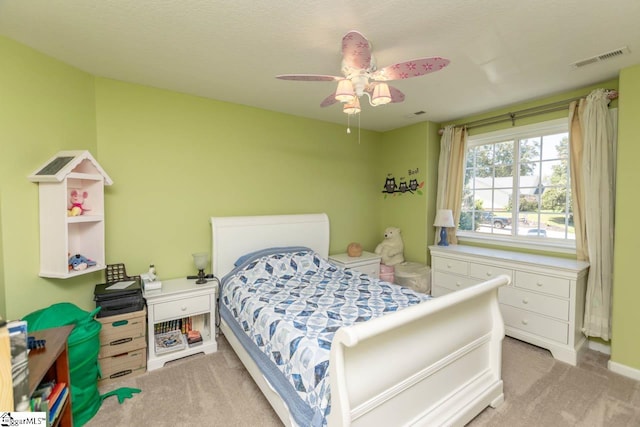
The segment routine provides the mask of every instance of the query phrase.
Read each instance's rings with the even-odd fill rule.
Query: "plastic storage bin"
[[[404,262],[395,266],[395,283],[404,286],[408,287],[416,291],[424,293],[430,293],[431,289],[430,274],[430,267],[424,264],[413,262]]]

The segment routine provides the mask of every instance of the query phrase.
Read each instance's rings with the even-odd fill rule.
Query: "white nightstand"
[[[364,251],[360,257],[349,257],[346,253],[330,255],[328,260],[344,268],[350,268],[379,279],[381,257],[376,254]]]
[[[179,278],[181,279],[163,280],[161,289],[144,292],[148,311],[148,355],[147,370],[151,371],[162,367],[166,362],[202,352],[207,354],[217,351],[217,343],[215,339],[215,328],[216,296],[218,284],[214,281],[199,285],[195,283],[195,279]],[[194,329],[199,330],[203,339],[201,344],[166,353],[156,354],[154,335],[161,325],[168,326],[173,322],[177,325],[180,319],[191,319]]]

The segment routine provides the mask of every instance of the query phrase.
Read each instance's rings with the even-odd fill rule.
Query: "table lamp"
[[[208,262],[208,254],[203,252],[199,253],[195,253],[191,255],[193,255],[194,263],[198,271],[197,279],[196,284],[203,284],[207,283],[204,271]]]
[[[440,236],[440,242],[437,244],[440,246],[448,246],[449,244],[447,240],[447,233],[446,228],[455,226],[454,224],[452,210],[446,209],[438,209],[437,212],[436,217],[434,222],[434,226],[441,227]]]

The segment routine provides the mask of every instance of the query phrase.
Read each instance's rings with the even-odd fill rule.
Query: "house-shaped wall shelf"
[[[106,268],[105,257],[104,186],[113,184],[111,179],[88,151],[61,151],[51,158],[27,178],[39,184],[40,259],[40,277],[67,278],[100,270]],[[81,265],[76,269],[70,267],[69,258],[78,254],[90,260],[90,266]],[[71,213],[71,196],[74,191],[85,198],[81,209],[77,209]]]

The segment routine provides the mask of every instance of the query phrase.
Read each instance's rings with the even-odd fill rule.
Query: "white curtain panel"
[[[445,127],[441,140],[440,152],[438,170],[438,182],[436,200],[436,210],[445,209],[452,209],[455,226],[447,229],[449,243],[453,244],[457,244],[456,227],[459,221],[462,201],[462,191],[464,175],[464,159],[468,134],[466,128],[455,127],[452,125]],[[435,234],[434,244],[437,244],[439,239],[439,233]]]
[[[587,291],[585,307],[584,332],[587,336],[609,340],[611,333],[611,303],[613,270],[615,183],[615,158],[616,148],[614,124],[609,113],[607,92],[603,89],[596,89],[588,95],[581,121],[584,146],[582,163],[584,183],[585,221],[587,250],[590,266],[587,284]]]

